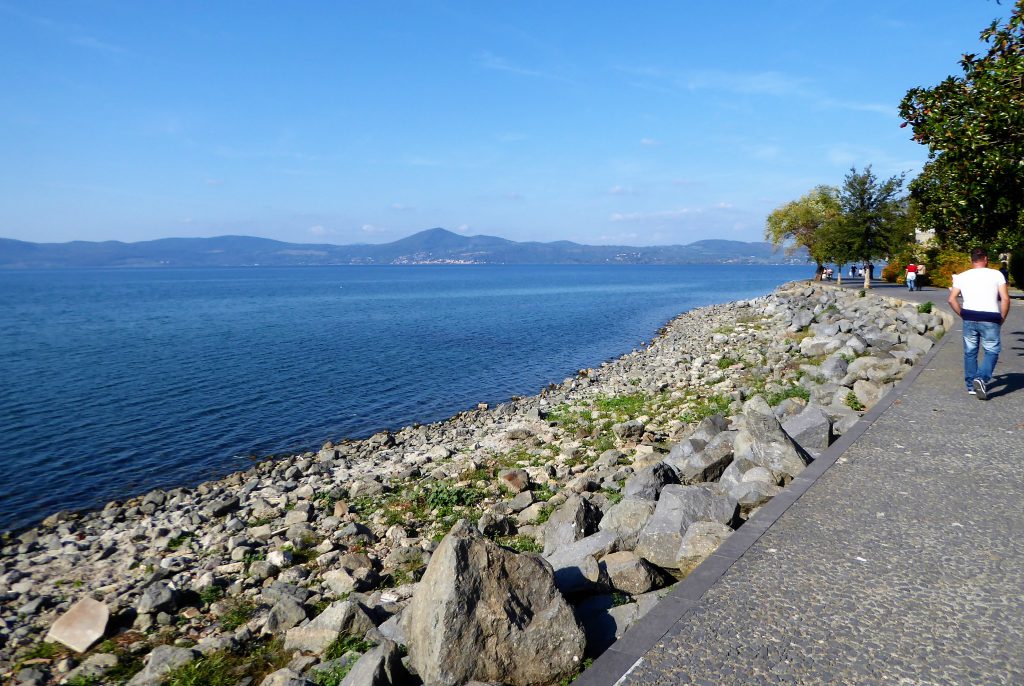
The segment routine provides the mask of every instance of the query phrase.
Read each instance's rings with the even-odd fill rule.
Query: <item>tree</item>
[[[862,173],[851,167],[838,194],[840,215],[833,226],[828,227],[824,241],[833,259],[842,258],[867,262],[894,254],[913,240],[913,231],[907,216],[905,199],[900,196],[904,179],[903,175],[894,176],[882,182],[877,179],[869,164]],[[870,272],[866,268],[864,288],[870,288]]]
[[[989,46],[984,55],[964,54],[961,61],[963,76],[950,76],[933,88],[915,88],[908,91],[900,106],[901,126],[912,126],[914,140],[929,147],[929,159],[919,176],[910,183],[911,194],[921,202],[922,220],[935,231],[941,243],[963,249],[982,244],[1003,251],[1020,247],[1024,241],[1024,0],[1016,0],[1010,17],[1004,26],[995,21],[981,33],[981,40]]]
[[[816,264],[815,280],[821,280],[825,264],[831,257],[821,241],[822,229],[839,216],[838,188],[821,184],[799,199],[785,204],[772,212],[766,220],[765,238],[770,241],[777,247],[788,243],[786,250],[787,254],[791,254],[802,247],[807,249],[810,257]]]

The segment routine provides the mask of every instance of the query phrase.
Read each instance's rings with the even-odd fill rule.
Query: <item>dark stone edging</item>
[[[946,330],[941,340],[918,361],[904,377],[849,430],[834,442],[779,494],[763,506],[713,553],[672,589],[661,601],[603,653],[573,683],[579,686],[615,686],[639,664],[645,654],[657,645],[672,628],[693,612],[704,595],[759,539],[867,430],[893,403],[905,394],[923,371],[952,336],[956,320],[949,313],[940,310]],[[888,298],[901,299],[890,295],[883,295]],[[907,304],[920,304],[907,300]]]

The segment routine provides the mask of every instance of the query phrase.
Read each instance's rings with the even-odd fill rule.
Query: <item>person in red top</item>
[[[914,262],[906,266],[906,281],[909,291],[914,291],[916,289],[917,266]]]

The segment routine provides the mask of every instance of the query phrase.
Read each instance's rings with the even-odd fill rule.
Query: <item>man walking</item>
[[[1000,338],[1000,328],[1008,313],[1010,300],[1006,280],[998,270],[988,268],[988,254],[983,248],[976,248],[971,251],[972,268],[954,276],[948,300],[951,308],[963,319],[964,364],[965,381],[968,392],[983,400],[988,399],[988,387],[1001,349]],[[979,342],[984,351],[982,362],[978,365],[978,354]],[[962,304],[957,300],[958,296],[962,296]]]
[[[917,273],[917,267],[916,263],[910,263],[906,268],[906,281],[909,291],[914,291],[915,289]]]

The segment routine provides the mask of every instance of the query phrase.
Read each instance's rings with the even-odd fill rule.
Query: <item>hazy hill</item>
[[[99,242],[35,243],[0,238],[0,268],[133,267],[272,266],[371,264],[476,263],[487,264],[589,264],[784,263],[804,262],[806,255],[786,256],[774,250],[770,243],[720,240],[705,240],[683,245],[645,247],[584,245],[566,241],[549,242],[518,242],[491,236],[465,236],[435,227],[387,244],[361,244],[341,246],[326,244],[298,244],[245,236],[223,236],[211,238],[171,238],[131,243],[112,241]]]

